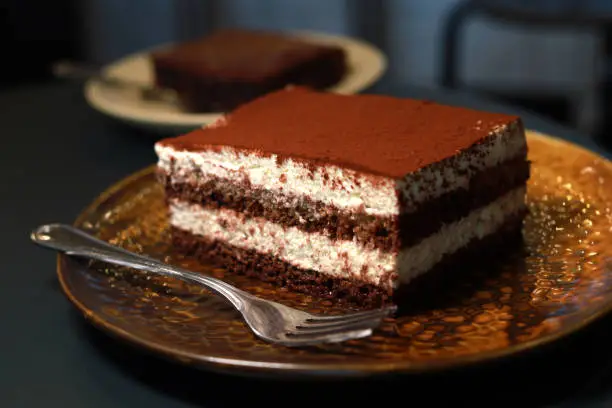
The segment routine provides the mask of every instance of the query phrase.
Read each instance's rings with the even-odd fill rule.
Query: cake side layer
[[[285,227],[295,227],[305,232],[317,232],[336,240],[356,241],[367,248],[376,248],[386,251],[392,251],[412,245],[436,231],[444,224],[450,223],[465,216],[475,208],[485,206],[506,193],[524,185],[529,177],[530,167],[523,154],[497,166],[475,174],[470,180],[469,190],[461,188],[447,193],[424,204],[414,212],[391,216],[387,215],[375,216],[349,211],[315,201],[308,197],[298,196],[287,193],[280,195],[272,191],[243,182],[238,186],[227,180],[208,177],[206,182],[201,181],[197,184],[173,184],[167,175],[161,170],[159,176],[166,189],[166,194],[168,198],[199,205],[213,209],[222,207],[243,213],[247,217],[265,218]]]
[[[395,255],[375,249],[368,250],[353,241],[334,241],[319,233],[306,233],[295,227],[286,227],[261,218],[247,218],[243,214],[227,209],[212,209],[170,199],[169,203],[170,215],[170,225],[188,232],[244,249],[251,249],[262,254],[271,254],[299,268],[317,270],[330,275],[354,276],[368,283],[384,286],[390,285],[390,281],[382,282],[380,278],[392,274],[395,269]]]
[[[223,179],[235,184],[247,183],[255,187],[265,188],[278,194],[292,194],[350,211],[359,211],[372,215],[395,215],[401,212],[413,212],[422,203],[459,188],[468,189],[470,178],[479,172],[497,166],[505,161],[525,154],[527,147],[522,126],[514,124],[498,130],[470,148],[444,160],[424,167],[413,173],[404,175],[398,180],[341,167],[331,164],[319,166],[297,159],[281,159],[275,155],[266,155],[258,151],[245,151],[228,147],[209,146],[209,150],[195,151],[177,150],[174,146],[158,142],[154,147],[158,156],[158,167],[170,176],[170,183],[196,185],[212,177]]]
[[[503,225],[495,232],[480,240],[473,240],[466,246],[454,253],[446,256],[429,272],[417,278],[411,283],[394,292],[384,288],[353,279],[333,277],[311,270],[300,269],[272,255],[262,254],[252,250],[235,247],[223,242],[213,240],[173,227],[172,232],[173,245],[182,253],[196,258],[203,262],[211,262],[232,272],[252,277],[290,290],[325,299],[344,300],[363,307],[378,307],[386,303],[413,304],[420,291],[421,284],[433,285],[439,290],[439,281],[457,281],[457,265],[461,265],[465,268],[487,264],[487,270],[494,270],[497,263],[508,250],[513,250],[515,245],[521,242],[522,214],[518,214],[505,220]],[[460,275],[465,275],[465,269]]]
[[[451,254],[468,245],[473,240],[480,240],[493,233],[503,225],[506,219],[516,216],[524,217],[527,211],[525,200],[527,187],[523,186],[504,195],[488,206],[482,207],[474,211],[467,216],[453,223],[445,225],[437,232],[424,239],[417,244],[399,251],[397,259],[399,281],[404,284],[409,282],[432,268],[447,255]]]
[[[211,239],[176,227],[171,227],[172,245],[181,253],[193,257],[204,263],[210,262],[231,272],[255,278],[261,281],[271,283],[289,290],[327,299],[348,300],[358,305],[367,306],[377,306],[386,302],[391,298],[392,291],[375,285],[346,278],[333,277],[316,271],[301,269],[270,254],[263,254],[250,249],[232,246],[228,243]]]
[[[212,209],[175,200],[169,200],[170,224],[176,228],[239,248],[253,250],[261,254],[274,256],[298,268],[317,271],[333,277],[344,277],[389,289],[399,282],[408,282],[429,269],[444,256],[454,252],[466,245],[473,239],[480,239],[492,233],[503,224],[505,219],[523,211],[525,207],[525,187],[521,187],[506,194],[487,206],[472,211],[468,216],[445,226],[416,245],[400,250],[398,254],[366,248],[354,241],[335,241],[320,233],[307,233],[295,227],[285,227],[262,218],[249,218],[230,209]]]

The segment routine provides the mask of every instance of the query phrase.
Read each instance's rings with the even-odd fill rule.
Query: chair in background
[[[603,60],[602,75],[597,75],[592,83],[592,88],[585,93],[575,114],[574,125],[584,132],[592,134],[604,127],[603,119],[608,116],[606,111],[612,109],[612,59],[612,2],[601,0],[463,0],[449,13],[443,28],[443,43],[441,47],[440,84],[446,88],[455,89],[460,87],[459,69],[461,57],[459,51],[463,38],[463,31],[470,18],[480,16],[526,27],[587,27],[601,30],[604,44],[603,55],[599,57]]]

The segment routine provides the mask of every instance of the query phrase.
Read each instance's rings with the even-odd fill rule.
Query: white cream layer
[[[364,175],[352,170],[330,165],[312,170],[300,161],[284,160],[279,164],[275,155],[264,157],[224,147],[219,151],[203,151],[195,152],[175,150],[171,147],[156,144],[155,148],[159,158],[158,166],[169,174],[173,183],[189,182],[194,183],[206,181],[208,177],[220,177],[229,181],[239,183],[248,180],[254,187],[262,187],[282,195],[289,193],[348,210],[362,210],[371,215],[394,215],[400,212],[410,212],[415,210],[419,204],[453,190],[469,187],[469,180],[475,173],[497,165],[506,160],[517,156],[526,143],[524,133],[515,123],[495,130],[492,142],[475,146],[472,150],[475,154],[466,155],[443,168],[429,166],[400,180]],[[396,191],[400,191],[406,197],[407,207],[400,209]],[[195,170],[201,175],[196,180]]]
[[[525,206],[525,188],[521,187],[507,194],[489,205],[474,211],[457,222],[446,225],[436,233],[426,238],[415,246],[403,249],[397,256],[377,249],[368,250],[358,243],[353,241],[333,240],[326,236],[318,233],[308,233],[294,227],[285,227],[261,218],[247,218],[243,214],[227,209],[212,209],[176,200],[170,202],[171,224],[180,229],[212,239],[218,240],[243,249],[251,249],[263,254],[269,254],[300,268],[315,270],[332,276],[362,279],[370,283],[386,287],[397,285],[392,277],[397,276],[402,284],[431,269],[444,255],[453,253],[474,239],[482,238],[496,231],[508,216],[516,213]]]

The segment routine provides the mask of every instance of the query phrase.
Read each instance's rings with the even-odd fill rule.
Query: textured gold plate
[[[184,362],[221,370],[245,373],[337,375],[365,375],[394,371],[424,371],[500,357],[546,343],[578,329],[612,308],[612,167],[608,161],[574,145],[530,132],[529,143],[533,169],[528,191],[530,213],[523,227],[527,250],[511,257],[500,266],[479,270],[463,270],[459,264],[455,272],[464,276],[463,283],[441,288],[414,301],[412,309],[388,320],[370,338],[305,349],[291,349],[267,344],[255,338],[231,307],[209,292],[169,280],[147,279],[139,274],[117,268],[79,262],[64,256],[59,256],[58,273],[63,289],[69,298],[93,323],[126,340]],[[346,306],[279,289],[177,256],[169,245],[162,190],[156,183],[151,167],[122,181],[105,192],[78,219],[75,224],[115,244],[225,279],[255,294],[316,313],[340,311]]]

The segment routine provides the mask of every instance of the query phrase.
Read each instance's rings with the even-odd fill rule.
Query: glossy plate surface
[[[106,86],[95,80],[90,80],[85,87],[85,97],[90,105],[103,113],[120,120],[156,133],[178,133],[190,130],[212,122],[220,117],[219,113],[188,113],[168,104],[146,101],[139,98],[136,92],[120,90]],[[351,94],[359,92],[370,86],[384,74],[387,66],[387,58],[380,50],[370,44],[354,38],[313,32],[294,32],[294,34],[305,40],[317,43],[338,45],[345,49],[349,70],[347,75],[337,84],[327,90],[343,94]],[[128,56],[105,67],[105,71],[112,76],[148,85],[153,84],[153,74],[148,52],[146,51]]]
[[[93,323],[125,340],[183,362],[208,368],[241,373],[285,375],[291,374],[340,376],[363,375],[394,371],[427,371],[504,356],[546,343],[578,329],[612,308],[612,166],[609,162],[574,145],[530,132],[528,138],[533,169],[528,191],[530,213],[524,227],[526,250],[512,256],[500,266],[477,270],[464,270],[458,264],[456,272],[465,275],[464,284],[440,287],[435,295],[426,294],[396,318],[389,318],[370,338],[305,349],[291,349],[270,345],[256,339],[232,309],[221,300],[205,291],[172,281],[149,279],[115,267],[90,264],[59,256],[58,271],[63,290],[69,298]],[[76,225],[116,244],[225,279],[255,294],[315,313],[336,311],[347,306],[286,291],[176,256],[168,244],[167,223],[161,187],[155,181],[152,168],[148,168],[122,181],[105,192],[78,218]]]

